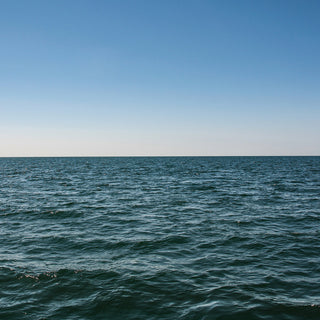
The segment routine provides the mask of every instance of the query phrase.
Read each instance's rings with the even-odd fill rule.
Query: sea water
[[[320,319],[320,157],[107,157],[93,158],[0,158],[0,319],[51,319],[225,319]]]

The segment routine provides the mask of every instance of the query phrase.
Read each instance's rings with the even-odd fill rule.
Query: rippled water
[[[320,157],[189,157],[153,158],[1,158],[0,164],[0,319],[231,319],[320,319]]]

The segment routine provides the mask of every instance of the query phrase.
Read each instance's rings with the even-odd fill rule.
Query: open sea
[[[85,157],[81,158],[0,158],[0,320],[47,320],[104,319],[109,320],[156,319],[162,320],[241,319],[285,319],[289,320],[308,319],[320,319],[320,157]]]

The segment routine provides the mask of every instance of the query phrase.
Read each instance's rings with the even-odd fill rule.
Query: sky
[[[173,156],[177,155],[204,156],[277,155],[320,155],[320,1],[306,0],[216,0],[67,0],[0,0],[0,156]]]

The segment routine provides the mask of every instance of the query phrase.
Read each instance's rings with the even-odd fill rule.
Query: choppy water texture
[[[320,319],[320,199],[320,157],[198,157],[154,158],[0,158],[0,319],[225,319]]]

